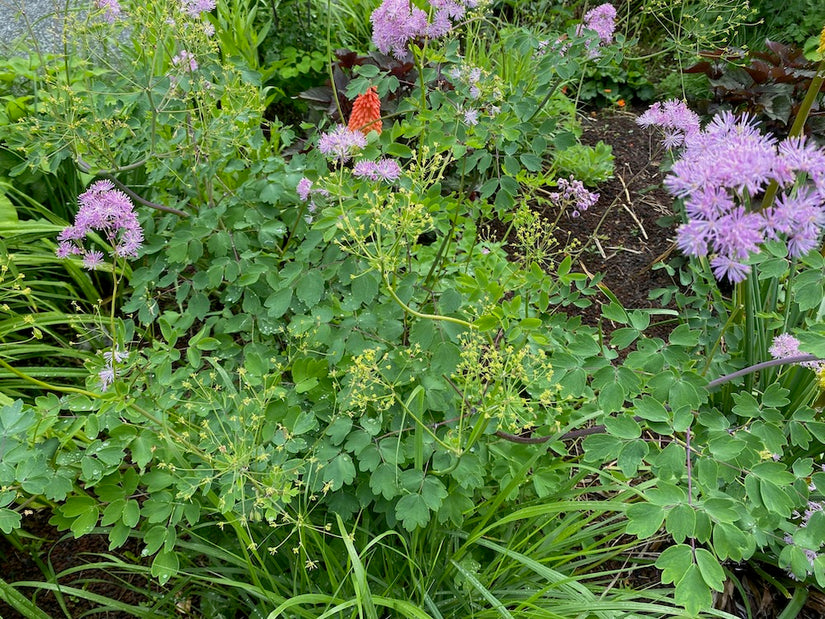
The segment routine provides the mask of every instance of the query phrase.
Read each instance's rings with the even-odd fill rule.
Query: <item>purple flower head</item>
[[[612,37],[615,30],[616,9],[610,3],[605,3],[587,12],[584,16],[582,26],[587,29],[595,31],[598,35],[602,44],[609,45],[612,41]]]
[[[143,242],[143,233],[134,211],[132,202],[123,192],[116,190],[111,182],[105,180],[96,182],[78,198],[80,208],[76,216],[74,225],[66,227],[58,236],[57,256],[63,258],[75,254],[82,254],[84,267],[91,269],[96,268],[102,263],[103,257],[102,252],[86,250],[82,245],[83,239],[90,233],[94,231],[100,232],[112,246],[112,256],[136,257]]]
[[[371,15],[370,19],[373,26],[373,40],[378,50],[385,54],[391,53],[400,61],[406,57],[408,43],[416,37],[426,35],[428,26],[426,12],[412,5],[409,0],[383,0],[382,4]]]
[[[586,189],[581,181],[575,180],[573,176],[568,179],[560,178],[556,181],[559,192],[549,193],[549,198],[551,202],[561,209],[572,208],[571,217],[579,217],[581,212],[585,211],[596,203],[599,198],[599,194],[590,192]]]
[[[122,11],[121,7],[117,0],[95,0],[94,4],[96,8],[103,11],[103,18],[110,24],[114,22],[121,17]]]
[[[192,17],[199,17],[201,13],[213,11],[217,4],[217,0],[182,0],[183,10]]]
[[[94,250],[90,250],[83,253],[82,265],[88,270],[97,270],[104,262],[104,257],[102,252]]]
[[[349,160],[354,152],[366,146],[367,140],[365,136],[359,131],[352,131],[343,125],[339,125],[333,131],[323,134],[319,140],[318,147],[321,152],[330,159],[344,163]]]
[[[399,164],[394,160],[386,158],[376,161],[368,161],[364,160],[357,162],[353,168],[353,175],[360,178],[366,178],[372,181],[376,181],[383,180],[389,182],[393,182],[399,178],[401,171]]]
[[[180,67],[185,72],[196,72],[199,66],[193,54],[185,50],[182,50],[175,56],[171,60],[173,66]]]
[[[804,354],[799,348],[800,343],[798,339],[787,333],[783,333],[775,336],[769,350],[770,355],[775,359],[784,359]],[[825,364],[823,361],[809,361],[796,364],[811,369],[816,372],[820,372]]]
[[[299,182],[296,188],[296,191],[299,197],[303,201],[307,201],[309,197],[312,187],[312,181],[305,177],[303,177]]]
[[[478,116],[478,110],[473,109],[469,109],[464,112],[464,123],[470,126],[474,126],[478,124],[479,121]]]
[[[700,125],[698,115],[691,111],[684,102],[674,99],[662,103],[658,102],[653,105],[635,121],[642,127],[656,126],[661,128],[665,134],[664,143],[666,148],[672,149],[683,145],[687,139],[699,132]]]

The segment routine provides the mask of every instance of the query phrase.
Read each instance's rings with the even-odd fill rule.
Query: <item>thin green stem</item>
[[[465,320],[449,316],[430,314],[419,312],[411,308],[400,299],[392,287],[386,275],[385,274],[384,278],[387,289],[390,295],[402,308],[406,312],[421,319],[437,320],[460,325],[470,329],[476,328],[473,324]]]
[[[67,393],[78,393],[96,399],[102,399],[104,396],[82,389],[73,387],[50,384],[30,376],[14,368],[5,361],[0,358],[0,365],[17,376],[31,383],[52,391]]]

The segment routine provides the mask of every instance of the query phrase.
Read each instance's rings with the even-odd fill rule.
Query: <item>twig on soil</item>
[[[631,208],[632,202],[627,184],[625,182],[621,174],[616,174],[623,187],[627,199],[627,203],[622,204],[623,209],[630,215],[636,224],[637,224],[642,235],[645,240],[649,238],[643,225],[635,213]]]

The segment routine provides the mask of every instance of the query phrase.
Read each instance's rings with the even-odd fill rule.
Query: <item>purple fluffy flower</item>
[[[479,121],[478,116],[478,110],[472,109],[467,109],[464,114],[464,123],[470,126],[477,125]]]
[[[666,148],[671,149],[684,145],[685,141],[699,132],[700,125],[698,115],[689,109],[684,102],[674,99],[662,103],[658,102],[653,105],[635,121],[642,127],[658,126],[665,132],[664,144]]]
[[[213,11],[217,4],[217,0],[183,0],[183,8],[186,13],[193,17],[199,17],[201,13]]]
[[[373,40],[378,50],[385,54],[391,53],[400,60],[407,55],[407,46],[412,39],[426,34],[428,26],[426,12],[412,5],[409,0],[383,0],[382,5],[372,13],[370,19],[373,26]]]
[[[333,160],[343,163],[349,160],[354,152],[366,146],[367,140],[365,136],[359,131],[352,131],[342,124],[332,131],[324,134],[319,138],[318,147],[322,154]]]
[[[83,253],[82,264],[88,270],[97,270],[104,262],[104,257],[102,252],[94,250],[90,250]]]
[[[373,181],[383,180],[388,182],[392,182],[398,179],[401,173],[400,166],[395,160],[384,158],[377,161],[358,161],[353,168],[353,175],[362,178],[366,178]]]
[[[587,29],[595,31],[598,35],[602,44],[608,45],[612,42],[612,38],[615,28],[616,10],[610,3],[605,3],[587,12],[584,17],[582,25]]]
[[[114,23],[114,21],[121,17],[122,11],[121,7],[117,0],[95,0],[94,4],[96,8],[103,11],[103,17],[109,24]]]
[[[185,72],[193,72],[198,70],[199,66],[194,55],[186,50],[182,50],[175,56],[171,60],[173,66],[180,67]]]
[[[312,187],[312,181],[305,177],[303,177],[299,182],[296,188],[296,191],[299,197],[303,201],[307,201],[309,197]]]
[[[84,267],[91,269],[96,268],[102,263],[103,257],[102,252],[86,250],[81,243],[88,234],[94,231],[100,232],[113,247],[112,256],[136,257],[143,242],[143,233],[134,211],[132,202],[123,192],[116,190],[111,182],[105,180],[96,182],[78,198],[80,208],[75,218],[74,225],[66,227],[58,236],[57,256],[63,258],[76,254],[82,254]]]
[[[571,217],[579,217],[581,212],[585,211],[599,200],[599,194],[590,192],[586,189],[581,181],[575,180],[572,175],[568,180],[560,177],[557,181],[558,192],[550,193],[548,199],[561,209],[572,208]]]
[[[800,343],[798,339],[787,333],[783,333],[775,336],[769,350],[770,355],[775,359],[784,359],[804,354],[799,348]],[[800,363],[798,365],[811,369],[817,372],[821,370],[825,364],[823,361],[809,361]]]

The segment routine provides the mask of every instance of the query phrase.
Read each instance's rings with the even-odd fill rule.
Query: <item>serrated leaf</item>
[[[13,530],[20,528],[22,518],[20,514],[8,508],[0,508],[0,530],[5,534],[11,534]]]

